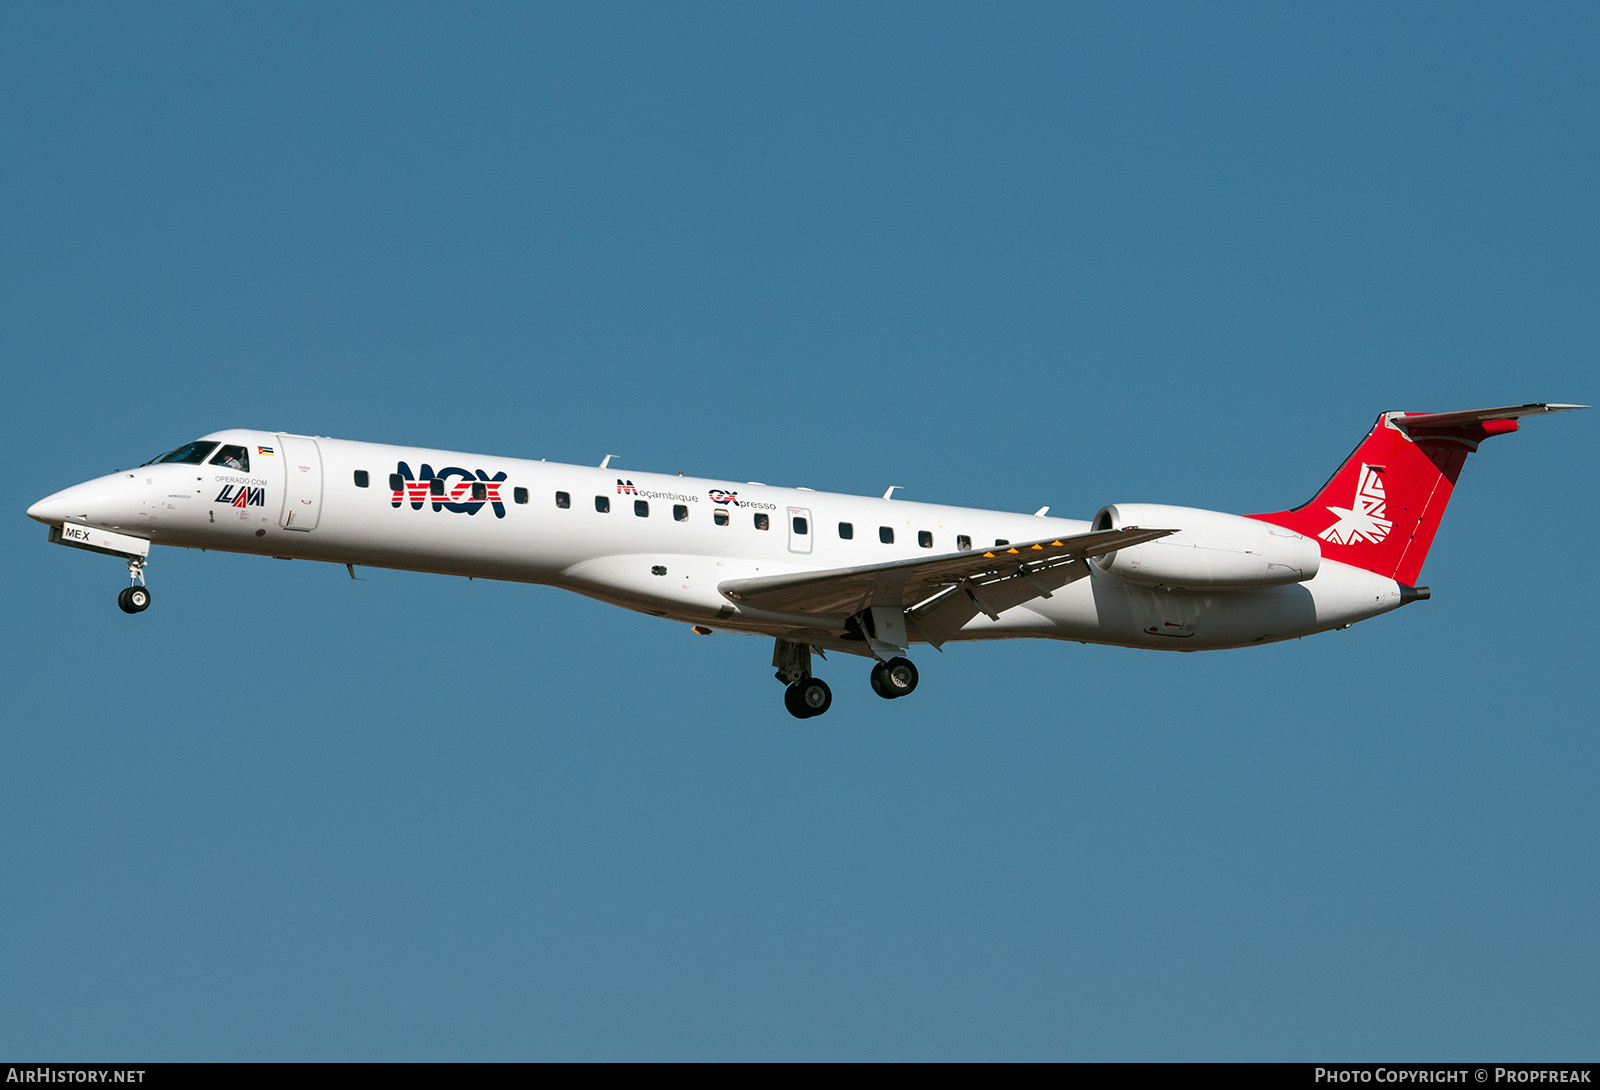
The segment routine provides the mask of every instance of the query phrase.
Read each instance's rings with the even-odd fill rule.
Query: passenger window
[[[726,526],[730,524],[730,516],[728,511],[724,509],[718,509],[713,512],[715,525],[722,526]]]
[[[972,547],[970,535],[957,535],[956,541],[957,543],[957,550],[961,552],[970,551]]]
[[[918,532],[918,543],[921,548],[933,548],[933,534],[929,531],[924,530]]]
[[[886,544],[892,544],[894,541],[894,532],[893,528],[886,526],[881,526],[879,531],[880,541]]]
[[[689,510],[686,504],[678,504],[673,506],[673,514],[675,521],[682,522],[687,520],[689,516]]]
[[[513,494],[515,503],[521,505],[526,505],[529,501],[529,493],[527,487],[515,487]]]
[[[369,475],[367,470],[354,470],[354,485],[359,488],[365,488],[369,487]]]
[[[765,513],[756,513],[753,518],[755,529],[761,531],[765,531],[769,530],[770,524],[769,516]]]
[[[394,492],[399,493],[404,490],[404,478],[398,473],[393,473],[389,475],[389,483],[390,489]]]
[[[478,502],[487,501],[487,485],[483,482],[474,482],[471,487],[472,500]]]
[[[634,512],[637,517],[648,517],[649,511],[649,504],[647,500],[634,500]]]
[[[838,533],[841,540],[849,540],[853,539],[853,524],[848,522],[840,522],[838,525]]]
[[[570,497],[569,493],[562,491],[555,492],[555,504],[558,509],[568,509],[570,506]]]
[[[442,497],[445,493],[445,488],[443,479],[439,478],[434,478],[429,481],[429,490],[431,495],[435,497]]]
[[[1010,543],[1008,539],[995,539],[995,547],[1001,547],[1008,546]]]
[[[219,450],[211,463],[215,466],[245,472],[249,472],[249,462],[247,452],[243,446],[233,445],[225,445]]]
[[[609,513],[610,507],[609,497],[604,495],[599,495],[595,497],[595,510],[600,513]]]
[[[799,516],[792,517],[792,525],[793,533],[797,535],[805,535],[809,533],[808,521],[805,517]]]

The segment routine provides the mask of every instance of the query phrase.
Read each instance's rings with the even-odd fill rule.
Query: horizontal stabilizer
[[[1445,428],[1496,420],[1516,419],[1521,417],[1588,408],[1582,405],[1538,403],[1524,405],[1440,413],[1407,413],[1393,416],[1393,422],[1408,428]]]

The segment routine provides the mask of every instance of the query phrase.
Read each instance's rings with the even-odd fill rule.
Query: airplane
[[[913,645],[1028,637],[1179,651],[1247,647],[1346,627],[1431,595],[1416,582],[1465,460],[1485,439],[1518,430],[1520,418],[1587,407],[1544,403],[1444,413],[1385,412],[1312,500],[1285,511],[1248,515],[1147,503],[1106,505],[1089,521],[895,500],[893,486],[879,499],[721,479],[620,471],[607,459],[592,467],[244,429],[216,431],[143,464],[67,488],[33,504],[26,514],[49,527],[49,541],[125,559],[131,584],[117,596],[122,611],[140,614],[152,601],[144,575],[152,544],[256,554],[357,565],[551,585],[632,610],[689,624],[695,633],[735,632],[771,636],[786,709],[799,719],[822,715],[832,704],[831,689],[812,672],[813,654],[844,653],[871,659],[869,685],[881,697],[898,700],[918,687],[918,670],[907,657]]]

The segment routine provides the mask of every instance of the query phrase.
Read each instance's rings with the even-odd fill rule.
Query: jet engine
[[[1177,529],[1176,534],[1091,558],[1094,566],[1136,584],[1194,589],[1249,588],[1291,584],[1313,578],[1319,569],[1321,554],[1317,541],[1290,530],[1247,517],[1193,508],[1148,504],[1122,504],[1103,507],[1094,520],[1094,530],[1118,529],[1127,526]]]

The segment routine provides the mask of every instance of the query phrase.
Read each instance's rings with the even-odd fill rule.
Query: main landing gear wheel
[[[150,603],[150,593],[145,586],[132,586],[122,590],[118,596],[118,606],[126,613],[135,614],[146,610]]]
[[[785,705],[788,711],[797,718],[810,718],[825,713],[831,705],[831,691],[825,682],[818,678],[808,677],[795,682],[786,688],[784,698]]]
[[[918,683],[918,672],[913,663],[904,658],[898,657],[875,664],[870,672],[870,682],[873,689],[878,695],[887,699],[893,699],[907,695],[914,691]]]

